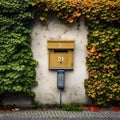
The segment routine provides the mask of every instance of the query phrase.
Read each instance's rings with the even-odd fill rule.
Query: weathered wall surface
[[[73,40],[75,41],[74,58],[74,70],[72,71],[66,71],[65,74],[65,88],[62,95],[62,99],[63,103],[75,103],[84,104],[88,103],[88,99],[85,93],[84,85],[84,81],[88,76],[88,74],[86,68],[86,60],[87,52],[86,48],[87,42],[87,35],[88,33],[87,28],[85,25],[83,17],[82,19],[81,17],[79,29],[78,28],[78,24],[76,23],[72,25],[66,25],[62,23],[55,18],[50,19],[52,20],[48,20],[47,25],[43,25],[38,22],[40,21],[37,21],[33,27],[33,30],[31,35],[32,37],[32,42],[31,46],[33,53],[34,57],[38,62],[38,64],[36,68],[37,74],[36,78],[38,81],[38,86],[32,89],[35,91],[36,95],[36,100],[40,102],[38,103],[45,104],[59,104],[59,91],[57,88],[57,72],[48,70],[48,58],[47,41],[50,39]]]

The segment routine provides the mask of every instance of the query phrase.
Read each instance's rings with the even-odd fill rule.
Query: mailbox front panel
[[[50,52],[49,55],[49,69],[73,69],[73,52],[71,51],[67,51],[69,52]]]
[[[64,69],[72,70],[73,68],[73,57],[74,45],[74,41],[72,40],[49,40],[47,44],[48,52],[49,56],[48,54],[49,68],[51,70],[55,70],[53,69],[57,70],[61,69],[66,70]]]

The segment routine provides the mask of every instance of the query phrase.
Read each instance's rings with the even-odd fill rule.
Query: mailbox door
[[[50,52],[49,55],[49,69],[73,69],[73,51],[70,50],[66,52]]]

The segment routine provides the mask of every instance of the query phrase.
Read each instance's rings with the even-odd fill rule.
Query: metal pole
[[[60,89],[60,108],[62,108],[62,89]]]

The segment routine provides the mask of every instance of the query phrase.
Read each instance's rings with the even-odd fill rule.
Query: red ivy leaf
[[[119,112],[120,111],[120,107],[112,107],[113,110],[117,112]]]
[[[101,109],[97,107],[91,106],[84,106],[85,111],[86,110],[90,110],[96,112],[100,111]]]

